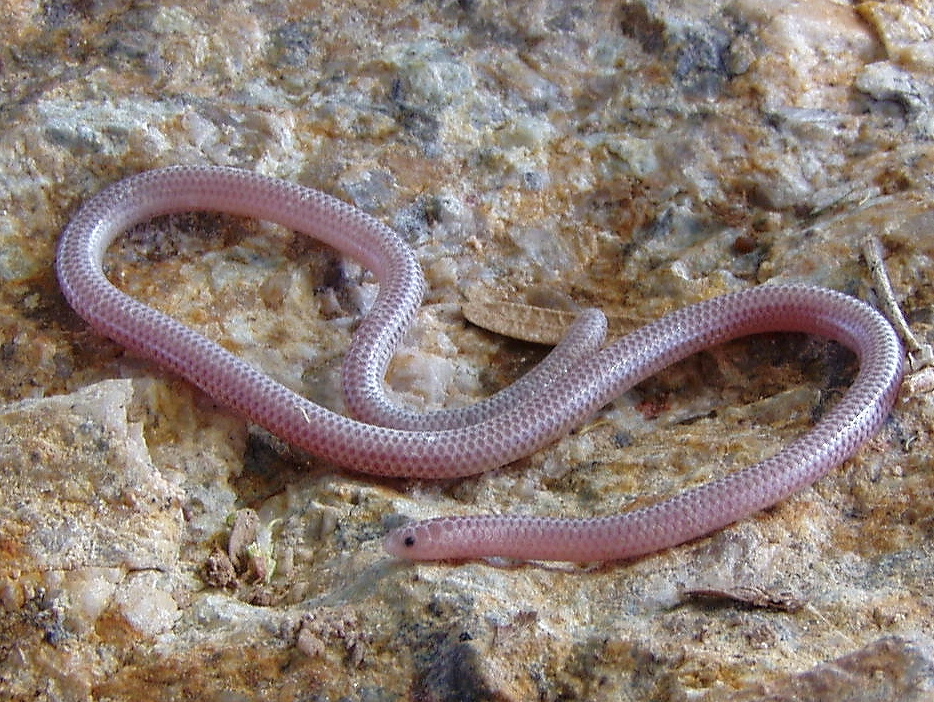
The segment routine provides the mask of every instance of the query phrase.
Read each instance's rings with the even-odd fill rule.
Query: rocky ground
[[[777,280],[816,283],[877,301],[860,246],[867,235],[881,241],[897,298],[922,341],[934,326],[934,216],[931,169],[934,128],[934,14],[926,2],[768,2],[413,2],[45,3],[0,1],[0,212],[0,697],[13,700],[248,699],[293,700],[925,700],[934,696],[934,478],[930,453],[934,400],[928,371],[913,372],[884,428],[850,462],[775,508],[704,539],[633,562],[598,566],[484,563],[410,565],[382,552],[380,537],[405,518],[460,513],[610,514],[744,467],[806,430],[852,380],[856,360],[835,345],[792,334],[752,338],[699,354],[633,389],[558,445],[483,477],[443,484],[378,480],[341,471],[250,426],[186,384],[91,332],[64,302],[51,267],[59,233],[83,201],[120,177],[167,164],[229,164],[323,189],[396,227],[417,252],[431,289],[388,379],[399,398],[419,408],[464,405],[508,383],[543,357],[543,347],[504,338],[465,321],[460,308],[467,299],[502,300],[568,310],[595,305],[611,315],[615,334],[691,302]],[[167,217],[137,228],[111,249],[107,271],[123,289],[197,328],[313,400],[339,410],[341,355],[376,289],[370,273],[311,241],[262,223],[202,214]]]

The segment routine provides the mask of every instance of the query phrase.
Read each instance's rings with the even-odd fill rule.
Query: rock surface
[[[744,340],[700,354],[640,385],[556,446],[483,477],[443,485],[377,480],[340,471],[246,424],[178,380],[95,335],[64,303],[51,268],[58,234],[81,202],[116,178],[179,162],[235,165],[321,188],[373,214],[403,233],[422,261],[431,291],[389,374],[398,397],[419,408],[465,404],[504,386],[542,357],[542,347],[504,339],[464,322],[459,306],[468,298],[520,302],[561,309],[597,306],[614,318],[616,334],[687,303],[766,282],[803,280],[875,299],[859,245],[868,234],[881,238],[897,295],[916,333],[930,340],[934,318],[934,217],[930,139],[934,131],[934,15],[923,2],[566,2],[314,3],[43,3],[10,0],[2,5],[5,40],[0,52],[0,362],[0,698],[13,700],[248,699],[355,700],[927,700],[934,696],[934,477],[931,456],[934,386],[922,370],[911,378],[884,429],[847,464],[775,508],[704,539],[635,562],[594,567],[474,563],[406,565],[387,558],[379,543],[387,528],[408,517],[489,511],[576,515],[608,514],[746,466],[806,429],[838,397],[855,372],[851,355],[818,340],[783,334]],[[134,228],[107,256],[108,273],[122,288],[183,320],[316,401],[340,411],[339,369],[343,350],[377,290],[369,272],[312,242],[262,223],[193,213]]]

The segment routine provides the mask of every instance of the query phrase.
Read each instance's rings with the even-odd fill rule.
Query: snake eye
[[[408,535],[404,538],[403,542],[406,547],[413,547],[415,544],[416,539],[415,539],[414,535]]]

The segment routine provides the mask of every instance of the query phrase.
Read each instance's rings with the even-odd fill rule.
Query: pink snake
[[[70,305],[101,334],[181,375],[209,395],[292,444],[342,466],[368,474],[437,479],[473,475],[516,460],[554,442],[634,384],[694,352],[745,335],[776,331],[804,332],[834,339],[856,352],[861,370],[843,398],[807,433],[762,462],[649,506],[613,516],[581,519],[495,515],[439,518],[410,523],[388,533],[384,545],[391,554],[416,560],[498,557],[585,562],[624,559],[649,553],[705,535],[771,505],[816,480],[848,458],[881,426],[894,401],[902,376],[903,348],[889,323],[871,307],[842,293],[804,285],[765,285],[687,306],[602,348],[606,320],[598,312],[586,312],[552,353],[523,379],[489,399],[467,408],[419,414],[393,405],[384,392],[383,379],[389,360],[420,304],[425,286],[415,255],[395,232],[358,210],[321,192],[235,168],[171,167],[142,173],[114,184],[87,202],[67,227],[58,246],[57,271],[61,287]],[[196,332],[116,289],[102,272],[105,250],[125,229],[161,214],[206,209],[272,221],[325,242],[374,271],[380,283],[378,297],[354,336],[342,370],[348,406],[358,420],[339,415],[301,397]]]

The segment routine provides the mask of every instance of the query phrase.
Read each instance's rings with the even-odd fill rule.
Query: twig
[[[863,238],[862,251],[868,266],[882,312],[888,319],[902,339],[908,352],[909,367],[913,373],[934,364],[934,348],[929,344],[921,343],[911,330],[895,297],[884,261],[884,254],[880,240],[871,234]]]

